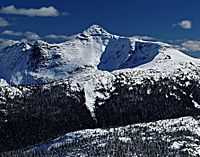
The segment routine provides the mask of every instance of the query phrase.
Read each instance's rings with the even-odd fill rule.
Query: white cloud
[[[2,32],[2,35],[6,35],[15,36],[22,36],[23,33],[21,32],[15,32],[11,30],[4,30],[6,31]]]
[[[38,40],[42,38],[37,34],[29,31],[27,32],[25,32],[24,35],[25,36],[27,40]]]
[[[188,20],[184,20],[180,22],[179,25],[184,29],[191,29],[192,27],[192,22]]]
[[[184,39],[186,40],[178,40],[172,41],[174,40],[170,41],[170,42],[174,48],[180,50],[180,51],[189,52],[200,52],[200,40],[188,40]]]
[[[30,9],[20,8],[21,9],[15,8],[15,6],[13,5],[9,5],[11,6],[3,7],[0,9],[0,13],[5,14],[22,15],[28,16],[31,17],[37,16],[44,17],[56,17],[62,15],[62,14],[67,15],[67,13],[66,12],[62,13],[61,13],[53,6],[38,8],[28,8]]]
[[[53,39],[55,40],[62,39],[66,40],[70,38],[69,37],[64,35],[62,35],[50,34],[51,35],[47,35],[46,38]]]
[[[187,30],[192,28],[192,21],[188,20],[183,20],[181,21],[177,24],[172,25],[175,26],[179,26],[184,29],[188,29]]]
[[[26,32],[15,32],[11,30],[6,30],[0,34],[3,34],[1,35],[14,36],[19,36],[24,37],[28,40],[38,40],[42,38],[37,34],[33,32],[28,31]]]
[[[10,24],[8,21],[1,17],[0,18],[0,27],[3,27],[11,25]]]
[[[195,52],[196,51],[200,51],[200,41],[196,40],[190,40],[186,41],[182,43],[181,44],[180,49],[183,51],[190,51]]]

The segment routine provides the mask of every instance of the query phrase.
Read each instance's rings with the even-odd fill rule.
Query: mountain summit
[[[138,69],[148,71],[148,69],[153,69],[158,71],[167,73],[176,71],[178,68],[183,70],[192,65],[199,65],[200,61],[185,55],[181,52],[170,47],[170,45],[160,42],[145,41],[132,37],[122,37],[110,34],[101,27],[97,25],[92,25],[82,33],[72,36],[66,42],[58,44],[51,44],[41,41],[37,41],[29,43],[18,43],[0,50],[0,78],[5,80],[9,84],[29,84],[46,83],[69,78],[79,74],[83,74],[93,75],[94,73],[98,73],[102,71],[108,71],[112,73],[118,69],[122,72],[128,70],[137,71]]]
[[[104,29],[100,26],[95,24],[92,25],[87,29],[83,32],[86,34],[95,36],[93,35],[108,35],[109,33]]]

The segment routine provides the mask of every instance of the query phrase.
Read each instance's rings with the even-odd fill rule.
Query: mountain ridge
[[[94,111],[97,98],[108,99],[111,93],[114,89],[113,84],[121,74],[127,77],[132,77],[132,84],[141,84],[144,79],[152,77],[157,81],[160,77],[162,78],[181,75],[188,75],[188,77],[199,77],[198,70],[200,67],[200,60],[188,56],[179,51],[174,49],[168,44],[160,42],[144,41],[140,39],[128,37],[122,37],[110,34],[101,27],[97,25],[92,25],[91,27],[79,34],[71,36],[66,42],[58,44],[52,44],[42,41],[37,41],[29,43],[19,43],[4,49],[0,51],[0,70],[1,86],[16,85],[29,85],[58,82],[70,82],[75,90],[84,90],[86,100],[85,104],[91,113],[91,114],[95,119]],[[95,89],[101,89],[108,90],[102,94]],[[127,84],[126,80],[121,80],[123,84]]]
[[[57,44],[52,44],[42,41],[38,41],[27,43],[18,43],[0,50],[0,78],[4,79],[9,84],[29,84],[46,83],[60,80],[61,79],[66,79],[73,76],[73,74],[84,71],[93,74],[91,73],[102,71],[108,71],[110,72],[118,70],[124,70],[128,68],[135,70],[135,67],[145,67],[146,64],[156,67],[159,60],[168,67],[169,71],[173,66],[173,62],[180,62],[174,65],[184,62],[194,62],[194,64],[199,63],[199,59],[194,59],[174,49],[169,45],[161,42],[144,41],[133,37],[122,37],[110,34],[101,27],[97,25],[93,25],[81,33],[72,36],[65,42]],[[177,56],[182,59],[181,61],[175,60]],[[168,53],[167,51],[171,51],[173,53]],[[172,64],[172,66],[170,66],[166,63]],[[147,65],[145,69],[149,69]],[[158,57],[157,61],[154,60]],[[174,53],[176,57],[174,57]],[[158,70],[162,70],[162,68]]]

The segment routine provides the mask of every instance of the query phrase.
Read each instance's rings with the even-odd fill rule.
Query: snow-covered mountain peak
[[[93,36],[108,35],[110,34],[104,29],[100,26],[95,24],[92,25],[82,33],[86,34],[85,35]]]
[[[19,43],[0,50],[0,78],[4,79],[10,84],[31,84],[49,82],[76,76],[86,74],[91,76],[95,73],[108,71],[112,75],[112,71],[119,70],[123,72],[126,68],[133,71],[138,70],[142,70],[155,69],[161,72],[165,71],[173,71],[180,67],[186,63],[191,62],[199,65],[200,61],[185,55],[179,51],[172,48],[167,44],[160,42],[145,41],[136,38],[122,37],[110,34],[101,27],[97,25],[93,25],[82,33],[70,37],[66,42],[58,44],[50,44],[40,40],[27,43]]]

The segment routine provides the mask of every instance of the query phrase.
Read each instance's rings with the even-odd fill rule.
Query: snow
[[[182,141],[181,143],[176,141],[171,145],[172,150],[173,149],[180,149],[181,145],[182,147],[184,143]]]
[[[8,86],[8,82],[7,84],[6,80],[2,79],[0,79],[0,86]]]
[[[200,106],[196,101],[192,100],[192,102],[196,108],[200,109]]]
[[[96,84],[95,80],[91,79],[92,80],[87,81],[84,86],[85,93],[86,105],[87,107],[90,111],[93,118],[95,118],[94,112],[95,106],[94,106],[96,98],[95,91],[95,84]]]
[[[134,87],[129,87],[128,91],[129,89],[129,91],[134,89],[132,88]]]
[[[134,45],[134,41],[132,44],[130,40],[131,39],[125,38],[114,38],[110,40],[109,43],[106,48],[105,52],[102,53],[99,65],[98,64],[98,69],[107,71],[111,71],[119,69],[122,63],[126,61],[129,57],[131,55],[132,45]]]
[[[164,120],[160,120],[155,122],[143,123],[135,124],[122,127],[106,129],[88,129],[69,133],[54,140],[50,141],[47,143],[41,144],[27,151],[30,152],[38,152],[44,150],[48,150],[55,149],[62,146],[75,142],[78,138],[79,140],[84,139],[93,139],[90,144],[94,143],[98,145],[98,147],[105,147],[106,144],[104,138],[99,138],[102,136],[107,137],[113,134],[113,135],[117,135],[119,140],[124,143],[128,143],[132,144],[132,141],[134,141],[134,138],[141,138],[145,144],[145,142],[150,143],[158,141],[163,141],[167,147],[169,147],[165,149],[172,150],[176,150],[173,152],[184,151],[189,150],[190,156],[196,156],[200,153],[200,148],[198,144],[199,143],[200,133],[199,125],[200,121],[191,117],[184,117],[180,118]],[[184,133],[185,130],[187,132],[187,136],[180,136],[181,131]],[[128,136],[132,134],[136,136],[131,136],[133,139]],[[166,142],[168,143],[167,146]],[[158,147],[155,148],[159,149]],[[133,145],[134,146],[135,142]]]
[[[0,78],[4,78],[8,84],[30,84],[45,83],[65,79],[72,78],[74,74],[78,74],[82,75],[83,72],[87,72],[91,76],[102,71],[108,71],[113,74],[117,71],[125,72],[130,71],[136,71],[146,73],[146,76],[151,75],[157,75],[157,73],[162,73],[163,75],[167,75],[173,73],[179,69],[181,69],[179,73],[188,72],[195,69],[200,63],[199,59],[192,58],[177,50],[173,49],[170,45],[160,42],[145,41],[132,37],[122,37],[110,34],[98,25],[92,25],[91,27],[79,34],[71,36],[66,42],[58,44],[50,44],[43,41],[39,41],[27,43],[18,43],[4,49],[0,50]],[[33,51],[36,46],[39,51],[33,52]]]
[[[155,81],[161,78],[170,77],[176,79],[176,76],[183,74],[190,78],[194,78],[199,80],[199,75],[195,72],[200,70],[200,60],[195,58],[190,57],[179,51],[174,49],[170,45],[160,42],[144,41],[134,37],[122,37],[110,34],[98,25],[92,25],[91,27],[79,34],[71,36],[66,42],[58,44],[50,44],[43,41],[39,41],[28,43],[19,43],[0,50],[0,86],[6,86],[5,88],[9,94],[9,98],[14,99],[15,96],[20,96],[24,93],[17,88],[8,85],[13,84],[30,84],[45,83],[59,81],[69,83],[71,91],[77,91],[84,90],[85,94],[85,104],[95,121],[95,104],[97,97],[105,101],[115,89],[113,86],[114,81],[120,78],[121,85],[130,85],[129,90],[133,90],[132,84],[142,84],[144,79],[153,77]],[[156,130],[159,133],[166,132],[170,133],[180,130],[189,130],[194,142],[200,135],[199,122],[191,117],[185,117],[183,118],[157,121],[153,123],[135,124],[134,127],[141,126],[148,126],[148,131]],[[83,139],[90,136],[94,137],[114,132],[114,129],[93,129],[69,133],[52,141],[40,145],[30,150],[31,151],[49,150],[60,147],[66,144],[74,142],[77,139]],[[170,142],[169,149],[180,149],[186,141],[178,141],[167,135],[161,138]],[[158,135],[153,133],[149,137],[145,137],[145,133],[141,133],[141,137],[144,141],[156,139]],[[123,136],[123,132],[119,140],[125,143],[132,142],[131,137]],[[189,144],[195,149],[190,151],[197,154],[200,153],[200,146]],[[192,100],[194,107],[200,109],[200,104],[194,100]],[[170,95],[174,95],[177,100],[181,98],[171,91]],[[97,146],[101,147],[105,147],[105,141]],[[127,129],[129,126],[116,129],[120,130]],[[7,110],[0,110],[0,112],[6,114]],[[32,52],[36,46],[39,51]],[[147,89],[147,94],[151,94],[151,90]],[[183,86],[190,86],[189,81]],[[1,104],[5,103],[3,98],[1,98]],[[193,134],[197,135],[197,138],[193,139]],[[173,127],[178,124],[182,124],[178,127]],[[98,105],[104,104],[100,101]],[[170,96],[166,94],[165,97],[167,98]],[[48,85],[44,87],[49,88]]]
[[[127,137],[119,137],[119,140],[125,143],[131,142],[131,138]]]
[[[141,84],[145,78],[149,78],[153,77],[156,81],[160,78],[169,77],[183,74],[194,78],[199,79],[199,75],[194,71],[198,71],[200,66],[200,60],[195,58],[190,57],[179,51],[174,49],[170,45],[160,42],[144,41],[134,37],[123,37],[110,34],[98,25],[92,25],[91,27],[79,34],[71,36],[66,42],[58,44],[52,44],[42,41],[38,41],[27,43],[19,43],[0,50],[0,86],[6,86],[10,84],[22,85],[44,83],[54,82],[59,80],[63,81],[70,82],[71,86],[71,90],[78,90],[83,89],[85,93],[85,104],[90,111],[93,118],[95,118],[94,109],[94,105],[97,97],[98,98],[105,100],[109,97],[111,92],[114,91],[113,82],[119,77],[121,85]],[[197,103],[193,102],[196,107],[200,107]],[[187,87],[190,83],[185,83]],[[171,93],[173,95],[179,99],[179,97]],[[148,94],[152,91],[147,91]],[[132,90],[131,86],[129,90]]]
[[[89,109],[92,116],[95,120],[95,116],[94,112],[95,108],[95,104],[96,98],[100,98],[105,100],[109,98],[110,97],[110,93],[115,89],[113,86],[113,82],[115,79],[115,77],[114,76],[109,74],[110,73],[102,73],[104,74],[98,73],[100,74],[96,74],[91,77],[90,76],[87,80],[83,80],[77,79],[80,80],[78,81],[83,83],[83,85],[82,85],[84,89],[86,102],[85,102],[88,109]],[[100,92],[103,88],[104,92]],[[101,105],[100,103],[99,105]]]
[[[108,132],[107,130],[99,129],[86,129],[88,130],[83,130],[75,132],[72,132],[60,137],[59,137],[56,139],[44,144],[42,144],[33,148],[27,151],[30,152],[37,152],[43,150],[49,150],[53,148],[57,148],[62,146],[66,144],[72,143],[78,139],[80,139],[78,140],[84,139],[90,136],[102,135],[107,134]]]
[[[186,87],[190,85],[190,82],[188,81],[184,84],[186,84]]]

